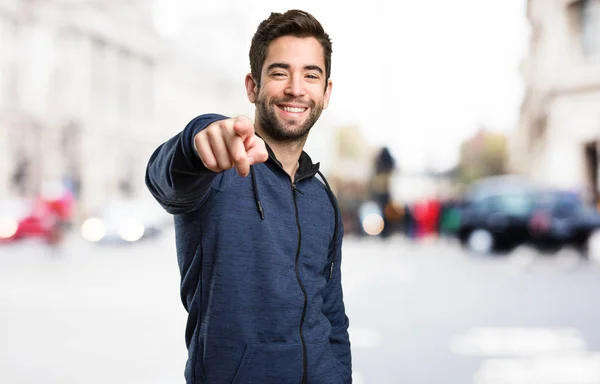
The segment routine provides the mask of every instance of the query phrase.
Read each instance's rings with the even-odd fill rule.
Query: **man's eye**
[[[277,77],[282,77],[286,75],[284,73],[276,72],[278,73],[274,73],[270,76]]]
[[[312,74],[308,74],[307,77],[311,79],[315,79],[315,80],[319,78],[317,75]]]

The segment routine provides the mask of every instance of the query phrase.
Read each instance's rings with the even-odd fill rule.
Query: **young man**
[[[303,150],[309,131],[328,104],[332,88],[330,77],[331,41],[318,21],[306,12],[293,10],[282,14],[274,13],[260,24],[251,44],[250,55],[251,73],[244,79],[248,98],[256,106],[254,123],[242,116],[233,118],[212,114],[194,118],[182,132],[159,147],[149,161],[146,177],[147,186],[164,208],[175,216],[177,251],[182,278],[181,293],[184,306],[189,313],[186,335],[189,356],[185,372],[187,383],[251,383],[270,384],[305,383],[334,384],[351,383],[351,352],[341,284],[340,270],[343,229],[335,197],[315,164]]]

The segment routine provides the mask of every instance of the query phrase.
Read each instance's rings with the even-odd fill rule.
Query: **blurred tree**
[[[458,169],[458,178],[461,183],[468,184],[482,177],[505,174],[507,170],[507,156],[508,144],[506,136],[498,133],[489,132],[483,126],[475,135],[461,144],[460,153],[460,159]]]
[[[337,151],[338,157],[342,158],[357,159],[362,159],[365,155],[365,139],[359,127],[355,125],[348,125],[338,128],[336,133]]]

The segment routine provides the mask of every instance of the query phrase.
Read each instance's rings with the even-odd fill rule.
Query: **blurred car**
[[[558,190],[546,190],[539,193],[536,207],[529,224],[529,231],[532,243],[538,247],[545,248],[554,248],[566,245],[574,246],[584,253],[590,238],[596,231],[600,230],[600,214],[595,207],[587,206],[579,194],[570,191]]]
[[[460,242],[472,251],[480,253],[490,253],[496,250],[506,250],[529,241],[529,227],[536,208],[536,194],[541,190],[538,186],[526,179],[515,176],[497,176],[483,179],[473,184],[467,193],[459,209],[459,221],[457,235]]]
[[[543,187],[528,180],[513,176],[482,179],[469,190],[460,210],[458,237],[462,244],[474,252],[488,253],[498,250],[506,250],[519,245],[527,244],[543,250],[556,249],[565,246],[574,246],[584,254],[591,236],[600,231],[600,214],[594,207],[586,206],[580,195],[574,192]]]
[[[153,200],[125,199],[110,201],[93,215],[85,219],[81,227],[81,234],[84,239],[93,243],[111,243],[115,244],[134,243],[146,239],[154,238],[160,235],[172,225],[173,221],[171,216],[159,206],[157,202]]]
[[[52,205],[41,199],[30,200],[20,199],[0,201],[0,243],[10,242],[28,238],[37,238],[42,239],[50,243],[55,243],[60,239],[61,227],[62,223],[60,215],[54,210]]]

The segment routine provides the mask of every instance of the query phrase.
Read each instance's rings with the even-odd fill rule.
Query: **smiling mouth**
[[[286,112],[293,113],[302,113],[304,112],[309,108],[305,107],[292,107],[288,106],[278,105],[279,108]]]

